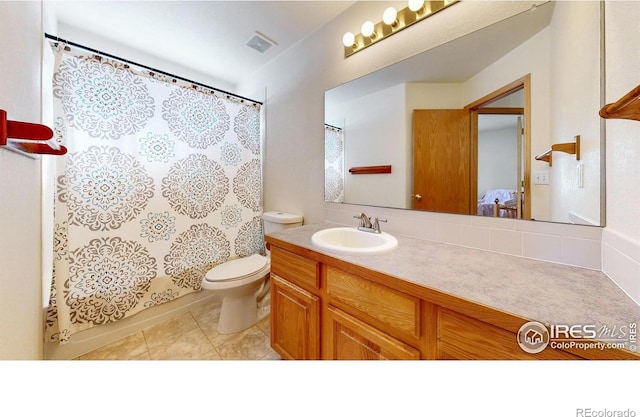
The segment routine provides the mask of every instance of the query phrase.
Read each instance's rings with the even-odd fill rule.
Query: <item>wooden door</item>
[[[412,209],[464,214],[471,214],[470,193],[470,124],[469,111],[465,109],[424,110],[420,109],[413,112],[413,183]]]
[[[325,359],[351,360],[367,360],[400,359],[416,360],[420,359],[420,352],[416,349],[353,317],[331,305],[328,309],[327,329],[325,333],[327,340]]]
[[[320,330],[320,301],[318,297],[305,290],[296,286],[277,276],[272,274],[271,279],[271,347],[285,359],[320,359],[320,344],[319,340]]]

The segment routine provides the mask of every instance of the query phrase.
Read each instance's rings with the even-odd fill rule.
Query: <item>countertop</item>
[[[391,252],[383,254],[353,254],[345,255],[322,249],[312,244],[311,237],[316,231],[339,226],[331,223],[321,222],[270,234],[273,238],[370,269],[403,280],[547,324],[595,325],[599,332],[603,325],[612,330],[629,329],[629,324],[640,322],[640,307],[601,271],[587,269],[457,246],[395,235],[399,243],[398,247]]]

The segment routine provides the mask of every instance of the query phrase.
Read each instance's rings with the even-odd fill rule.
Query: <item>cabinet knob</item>
[[[422,199],[422,195],[420,194],[415,194],[414,197],[416,201],[421,201]]]

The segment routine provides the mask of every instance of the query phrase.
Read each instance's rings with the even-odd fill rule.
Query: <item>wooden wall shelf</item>
[[[548,166],[552,166],[552,149],[550,148],[545,152],[534,157],[537,160],[546,162],[550,165]]]
[[[392,165],[381,165],[379,166],[371,166],[353,167],[348,170],[352,174],[388,174],[392,172]]]
[[[554,151],[558,151],[576,155],[576,160],[580,160],[580,135],[575,136],[575,137],[575,142],[571,143],[566,143],[554,144],[550,149],[543,153],[536,156],[535,157],[536,160],[547,162],[551,167],[553,158],[551,153]]]
[[[599,112],[601,117],[607,119],[615,118],[618,119],[627,119],[640,121],[640,84],[616,102],[605,105]]]

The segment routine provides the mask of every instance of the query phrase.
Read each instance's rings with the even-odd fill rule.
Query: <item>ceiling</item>
[[[61,30],[66,26],[101,37],[191,69],[234,85],[245,79],[277,56],[327,23],[355,2],[353,1],[237,1],[47,1],[50,11],[54,13]],[[261,53],[245,45],[258,32],[276,43],[265,52]],[[64,38],[63,33],[55,33],[60,37]]]
[[[364,97],[404,83],[463,83],[479,73],[530,38],[550,25],[555,5],[552,1],[518,14],[399,62],[341,85],[325,92],[325,103],[328,108]],[[484,115],[478,129],[484,131],[499,129],[513,126],[513,119],[502,116],[491,116]],[[510,107],[524,102],[523,91],[511,93],[508,104],[498,101],[493,102],[490,107],[498,106]]]
[[[555,4],[548,2],[533,9],[516,15],[438,46],[377,71],[346,83],[326,92],[325,100],[339,103],[370,94],[404,83],[463,83],[527,40],[550,24]]]

